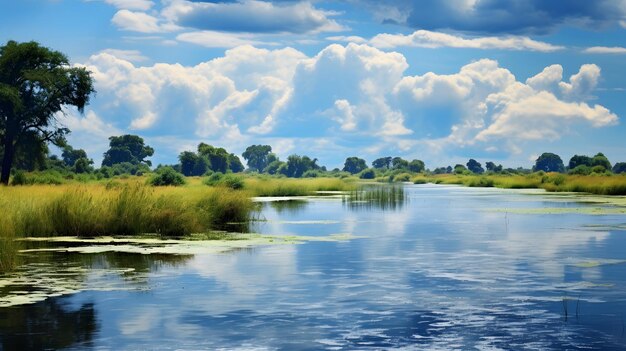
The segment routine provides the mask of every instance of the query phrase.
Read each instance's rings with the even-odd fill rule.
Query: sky
[[[621,120],[626,114],[626,0],[347,0],[343,1],[259,0],[0,0],[0,42],[33,40],[68,55],[72,64],[91,70],[97,92],[83,114],[69,108],[58,116],[59,123],[73,131],[67,140],[76,148],[84,148],[99,166],[111,135],[138,134],[154,149],[153,164],[174,164],[180,151],[194,150],[201,141],[240,155],[249,144],[269,144],[283,160],[290,154],[309,155],[330,168],[341,167],[347,156],[358,156],[370,162],[378,157],[391,156],[424,160],[429,168],[465,163],[469,158],[500,163],[507,167],[530,167],[541,152],[557,152],[566,163],[573,154],[593,155],[601,151],[613,162],[626,162],[626,128]]]

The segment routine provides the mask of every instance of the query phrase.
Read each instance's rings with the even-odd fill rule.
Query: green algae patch
[[[606,207],[547,207],[543,208],[502,208],[486,209],[490,212],[494,212],[518,214],[539,215],[571,214],[592,215],[626,215],[626,208]]]

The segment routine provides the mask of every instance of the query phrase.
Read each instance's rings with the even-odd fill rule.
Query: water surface
[[[26,254],[25,265],[10,277],[0,278],[0,295],[21,290],[24,296],[40,296],[42,301],[0,308],[0,349],[189,349],[336,350],[382,349],[451,350],[626,349],[625,321],[626,307],[626,215],[567,211],[603,205],[575,202],[576,198],[535,192],[425,185],[406,185],[403,202],[395,207],[345,202],[336,197],[264,204],[260,221],[252,226],[257,233],[277,235],[326,236],[342,234],[351,240],[311,241],[297,244],[263,245],[217,253],[189,255],[147,255],[113,252],[93,254],[55,252]],[[567,209],[558,213],[543,214],[535,209]],[[17,285],[15,275],[23,279]]]

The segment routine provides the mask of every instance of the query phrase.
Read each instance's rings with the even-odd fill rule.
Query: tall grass
[[[11,217],[5,216],[0,223],[0,273],[9,271],[15,267],[17,263],[18,246],[18,242],[15,241],[16,232],[14,222]]]
[[[365,186],[360,189],[349,192],[346,196],[343,197],[343,203],[351,208],[382,209],[394,209],[403,207],[403,206],[408,199],[405,195],[404,188],[401,186],[393,186],[379,185],[377,186]]]
[[[110,187],[100,184],[51,186],[39,185],[19,187],[0,187],[0,205],[4,212],[0,227],[0,238],[6,239],[17,236],[57,236],[62,235],[91,237],[103,235],[135,235],[145,233],[180,236],[196,232],[206,232],[216,229],[229,222],[247,222],[251,217],[255,207],[248,194],[221,187],[217,188],[156,188],[148,187],[136,182]]]
[[[304,178],[300,179],[278,178],[247,178],[245,181],[245,188],[254,196],[300,196],[313,195],[318,191],[349,191],[357,189],[356,183],[337,178]]]
[[[481,175],[461,175],[449,174],[429,176],[416,176],[411,180],[416,184],[432,183],[441,184],[458,184],[473,187],[493,187],[513,189],[523,189],[538,188],[553,192],[582,192],[603,195],[626,195],[626,175],[608,175],[602,174],[580,175],[571,175],[556,173],[548,173],[538,172],[525,175],[503,175],[499,174]]]

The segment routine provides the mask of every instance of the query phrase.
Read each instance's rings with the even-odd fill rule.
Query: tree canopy
[[[0,139],[2,146],[2,169],[0,175],[0,182],[7,185],[16,150],[26,143],[37,145],[51,143],[61,146],[65,145],[65,134],[70,133],[68,129],[58,125],[55,116],[67,106],[74,106],[82,113],[94,91],[92,77],[86,69],[81,67],[71,67],[68,58],[62,53],[42,46],[35,42],[18,43],[14,41],[10,41],[0,48]]]
[[[269,164],[277,159],[276,155],[272,153],[272,147],[268,145],[252,145],[247,147],[242,156],[247,162],[249,168],[258,172],[262,172]]]
[[[553,153],[546,152],[538,157],[533,168],[534,171],[557,172],[564,172],[564,165],[562,159],[557,155]]]
[[[392,161],[392,157],[383,157],[375,160],[372,163],[373,168],[380,169],[387,168],[388,170],[391,166]]]
[[[477,174],[481,174],[484,173],[484,169],[482,167],[481,163],[480,163],[474,159],[470,159],[466,164],[468,170],[472,172]]]
[[[348,157],[345,161],[343,169],[343,171],[353,174],[359,173],[367,168],[367,165],[365,160],[357,157]]]
[[[111,166],[126,162],[135,165],[143,164],[151,167],[151,162],[145,158],[154,155],[154,149],[144,144],[144,139],[136,135],[123,135],[121,136],[112,136],[109,138],[110,142],[110,149],[104,153],[104,157],[102,162],[102,166]]]
[[[278,173],[282,174],[288,177],[298,178],[302,177],[304,173],[310,170],[317,170],[321,168],[317,163],[317,159],[312,159],[307,156],[300,156],[295,154],[289,156],[286,163],[281,164],[278,169]]]

